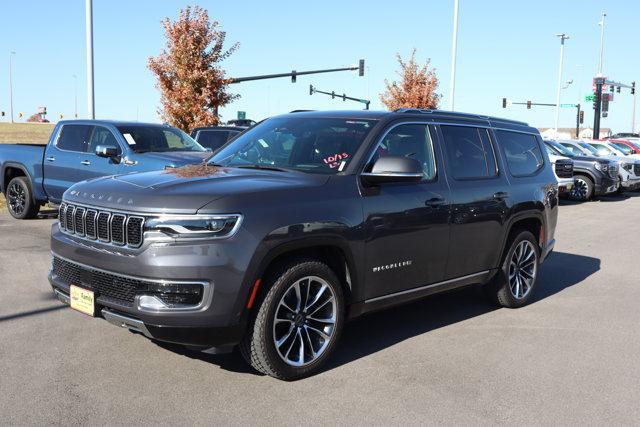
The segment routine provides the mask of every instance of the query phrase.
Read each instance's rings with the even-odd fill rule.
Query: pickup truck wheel
[[[588,177],[584,175],[576,175],[574,179],[574,185],[570,193],[570,197],[575,200],[582,201],[586,201],[590,200],[593,194],[594,186],[593,181]]]
[[[36,217],[40,208],[39,204],[34,202],[30,185],[27,178],[21,176],[14,178],[10,181],[6,191],[7,205],[10,214],[17,219],[30,219]]]
[[[294,380],[308,376],[317,372],[333,351],[342,329],[344,321],[344,297],[340,283],[334,272],[326,264],[313,260],[304,260],[289,264],[282,269],[270,283],[264,283],[270,287],[256,314],[240,347],[243,356],[255,370],[279,379]]]
[[[485,288],[488,295],[498,305],[509,308],[516,308],[526,305],[531,299],[537,280],[540,255],[538,244],[532,233],[524,229],[513,233],[500,270],[492,280]]]

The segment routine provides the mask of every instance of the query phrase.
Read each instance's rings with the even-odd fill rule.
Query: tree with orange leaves
[[[435,69],[429,69],[430,60],[428,59],[424,65],[419,67],[415,60],[416,49],[414,48],[408,61],[406,63],[398,53],[397,60],[400,65],[400,70],[397,72],[400,77],[400,82],[393,81],[392,83],[385,79],[386,92],[380,95],[381,102],[390,110],[395,110],[399,108],[412,108],[435,109],[437,108],[442,95],[436,93],[438,85],[438,79],[435,73]]]
[[[228,85],[230,81],[220,63],[227,58],[239,47],[238,42],[225,50],[223,46],[227,33],[219,29],[218,21],[210,22],[207,11],[197,6],[193,7],[187,6],[185,10],[180,10],[179,18],[173,22],[168,17],[162,22],[166,37],[166,44],[159,56],[149,58],[148,67],[157,76],[157,86],[160,90],[162,108],[158,110],[163,120],[187,132],[198,126],[215,125],[219,123],[218,108],[231,102],[240,96],[228,93]]]

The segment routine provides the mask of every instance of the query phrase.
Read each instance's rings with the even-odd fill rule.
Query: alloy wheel
[[[511,258],[509,266],[509,284],[512,295],[519,300],[523,299],[528,295],[532,288],[536,278],[537,272],[537,260],[538,256],[533,243],[528,240],[522,240],[517,246]]]
[[[587,183],[582,179],[575,179],[574,185],[571,191],[572,198],[579,200],[587,200],[589,188]]]
[[[299,367],[308,365],[317,359],[322,355],[333,338],[336,327],[337,306],[336,297],[333,290],[325,280],[316,276],[306,276],[292,284],[283,295],[275,311],[273,327],[273,340],[278,354],[283,361],[292,366]]]
[[[24,188],[19,184],[14,182],[8,189],[7,196],[9,207],[13,213],[19,215],[23,213],[26,207],[26,193]]]

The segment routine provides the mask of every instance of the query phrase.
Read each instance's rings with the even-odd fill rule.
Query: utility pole
[[[75,74],[71,76],[74,78],[74,118],[78,119],[77,108],[77,74],[76,76]]]
[[[560,106],[560,98],[561,92],[562,74],[563,62],[564,46],[564,41],[570,38],[564,33],[561,34],[556,34],[557,37],[560,37],[561,44],[560,47],[560,58],[558,75],[557,88],[556,107],[555,128],[556,134],[558,131],[559,122]]]
[[[450,79],[449,107],[450,111],[454,111],[455,84],[456,68],[457,44],[458,22],[458,0],[454,0],[454,15],[453,28],[452,49]]]
[[[11,51],[9,55],[9,72],[10,94],[10,111],[11,123],[14,123],[13,106],[13,98],[12,77],[12,56],[15,55],[15,51]]]
[[[581,104],[579,102],[576,106],[577,108],[576,127],[576,139],[579,139],[580,121]]]
[[[86,0],[86,45],[87,67],[87,95],[88,119],[95,119],[94,86],[94,74],[93,51],[93,36],[92,13],[92,0]]]
[[[602,18],[599,24],[601,27],[600,48],[598,71],[597,77],[602,77],[603,60],[604,42],[604,32],[605,24],[606,12],[602,12]]]
[[[631,132],[635,134],[636,124],[636,93],[635,82],[636,81],[632,82],[633,106],[632,111],[632,123]]]

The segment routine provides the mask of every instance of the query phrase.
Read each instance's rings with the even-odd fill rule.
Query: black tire
[[[570,197],[574,200],[581,201],[586,201],[590,200],[593,196],[594,190],[594,184],[591,178],[585,175],[575,175],[574,180],[574,185],[570,193]]]
[[[344,294],[339,280],[334,272],[325,264],[316,260],[296,260],[283,266],[275,273],[271,279],[262,284],[268,291],[258,306],[243,340],[240,345],[241,352],[246,361],[257,371],[282,380],[295,380],[315,374],[332,354],[339,339],[344,322],[345,308]],[[288,321],[278,323],[289,331],[283,335],[293,336],[292,342],[286,340],[277,348],[275,320],[276,316],[281,320],[283,307],[282,303],[294,288],[295,284],[308,277],[318,277],[329,287],[336,303],[332,306],[335,319],[328,340],[322,340],[319,335],[314,335],[316,345],[324,346],[315,359],[310,359],[309,363],[302,366],[292,366],[278,350],[291,344],[290,351],[297,341],[300,345],[311,345],[307,349],[316,352],[311,342],[313,334],[307,331],[305,344],[300,343],[297,339],[304,340],[303,336],[307,320],[305,316],[303,326],[297,325],[299,315],[294,313],[296,322]],[[310,299],[309,295],[302,306],[306,306]],[[307,314],[305,309],[304,315],[311,318],[312,314]],[[307,290],[312,288],[310,281]]]
[[[40,205],[34,201],[30,182],[27,177],[20,176],[12,179],[6,189],[5,194],[7,201],[7,207],[10,214],[17,219],[31,219],[36,217],[40,209]]]
[[[532,233],[526,230],[514,230],[511,234],[507,247],[506,253],[503,257],[500,269],[492,281],[485,286],[485,291],[491,301],[502,307],[513,308],[521,307],[529,303],[534,293],[537,282],[540,256],[540,250],[537,242]],[[512,264],[516,252],[521,247],[526,247],[532,250],[533,258],[532,271],[527,265],[526,270],[518,268],[516,273],[523,277],[533,276],[528,282],[520,281],[528,285],[528,291],[516,297],[512,280],[510,278],[513,272]]]

